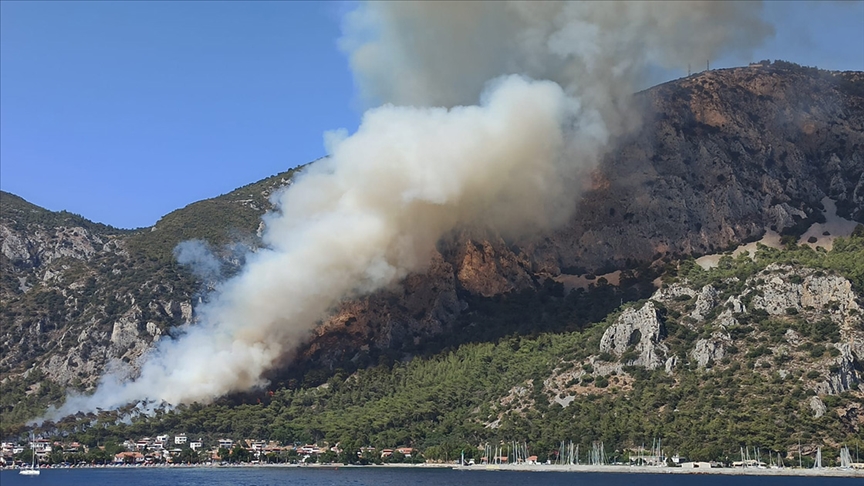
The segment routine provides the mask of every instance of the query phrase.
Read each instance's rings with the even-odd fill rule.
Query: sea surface
[[[59,469],[43,470],[38,477],[20,476],[18,472],[8,470],[0,472],[0,486],[28,485],[53,486],[189,486],[196,485],[230,486],[239,485],[262,486],[291,485],[318,486],[346,485],[359,486],[401,486],[405,485],[436,486],[477,485],[482,486],[515,485],[519,486],[556,485],[663,486],[708,485],[760,486],[781,485],[785,486],[806,485],[862,485],[861,478],[769,477],[745,476],[709,476],[687,475],[550,472],[479,471],[455,471],[447,469],[404,468],[400,469],[376,468],[294,468],[112,468],[102,469]]]

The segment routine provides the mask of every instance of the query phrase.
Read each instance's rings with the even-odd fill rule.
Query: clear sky
[[[0,1],[0,187],[51,210],[66,209],[94,220],[122,227],[150,226],[164,214],[195,201],[221,194],[324,155],[322,132],[339,128],[356,129],[361,114],[345,56],[337,49],[341,16],[352,4],[341,2],[108,2],[22,2]],[[864,2],[776,2],[766,2],[765,17],[775,25],[777,35],[749,59],[717,59],[711,67],[738,65],[761,59],[782,59],[829,69],[864,69]]]

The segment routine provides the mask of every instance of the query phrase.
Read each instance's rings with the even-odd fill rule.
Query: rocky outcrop
[[[833,320],[840,324],[842,329],[848,332],[860,328],[861,318],[860,307],[850,282],[846,279],[837,275],[816,274],[812,272],[801,272],[788,265],[773,264],[766,268],[760,277],[765,283],[758,286],[758,290],[750,303],[753,308],[765,310],[769,315],[785,315],[790,311],[799,312],[806,308],[825,309]]]
[[[721,329],[727,329],[740,323],[734,316],[736,314],[740,314],[744,312],[734,312],[734,304],[730,304],[733,306],[733,310],[728,308],[722,312],[717,316],[716,323]]]
[[[813,412],[815,418],[819,418],[823,416],[827,412],[827,408],[823,401],[817,396],[812,396],[809,401],[809,406]]]
[[[161,330],[154,322],[145,322],[140,308],[136,305],[114,322],[110,338],[111,352],[121,358],[133,358],[141,355],[150,345],[161,337]]]
[[[707,285],[702,288],[697,297],[694,309],[690,316],[697,321],[702,321],[709,312],[716,306],[719,294],[715,288],[709,285]]]
[[[714,333],[710,338],[697,340],[691,356],[700,368],[710,367],[713,363],[718,362],[723,359],[726,354],[725,347],[731,343],[730,335],[722,333]]]
[[[855,359],[853,355],[849,344],[841,344],[836,346],[841,352],[840,356],[835,360],[833,365],[829,369],[828,379],[816,386],[815,390],[817,394],[824,395],[838,394],[858,387],[859,379],[858,375],[855,369]]]
[[[101,329],[97,322],[92,321],[76,336],[74,345],[50,356],[42,366],[44,373],[55,382],[66,385],[76,384],[93,385],[111,362],[122,363],[124,367],[134,370],[139,357],[152,347],[162,336],[162,328],[153,321],[146,321],[140,308],[135,305],[111,325],[110,331]]]
[[[456,264],[456,276],[461,287],[473,294],[488,297],[531,287],[533,283],[529,270],[532,264],[523,256],[518,256],[510,251],[496,250],[490,242],[477,242],[470,240],[464,243],[458,253]],[[498,240],[498,247],[504,247],[504,240]]]
[[[25,268],[48,264],[60,258],[69,258],[83,260],[91,259],[104,242],[100,237],[91,234],[83,227],[63,227],[47,229],[38,229],[32,233],[16,231],[8,225],[0,223],[0,237],[3,241],[0,245],[0,250],[13,266]]]
[[[672,374],[678,364],[678,360],[677,356],[670,356],[666,361],[664,365],[664,369],[667,374]]]
[[[771,315],[783,315],[787,314],[787,309],[792,309],[799,312],[801,308],[801,304],[802,284],[791,282],[788,278],[778,275],[772,275],[767,280],[766,284],[760,287],[761,292],[754,297],[751,303],[753,308],[764,310]],[[768,273],[777,271],[779,266],[772,268],[766,269]],[[787,271],[790,269],[786,266],[783,271]]]
[[[653,303],[649,301],[637,311],[629,307],[604,333],[600,342],[600,352],[607,352],[619,357],[632,350],[637,354],[625,364],[644,367],[653,370],[664,365],[667,349],[661,342],[665,334],[662,324],[658,318],[657,311]]]
[[[696,296],[697,292],[692,289],[688,286],[677,283],[666,286],[662,286],[652,295],[651,299],[659,302],[668,301],[674,301],[680,299],[684,296],[692,298]]]
[[[774,370],[783,378],[791,372],[786,364],[795,360],[806,360],[806,365],[799,361],[798,373],[808,376],[807,387],[819,395],[833,395],[856,390],[861,379],[858,361],[864,353],[864,330],[858,297],[849,280],[835,273],[786,264],[771,264],[742,282],[737,279],[727,279],[724,284],[739,291],[725,298],[717,309],[721,294],[711,285],[695,287],[686,280],[675,282],[656,291],[652,298],[667,308],[668,312],[681,316],[679,324],[689,328],[689,332],[702,334],[686,348],[686,354],[697,368],[713,368],[722,361],[728,364],[733,360],[752,359],[748,367],[770,373]],[[682,355],[680,347],[667,359],[666,368],[671,374],[678,364],[675,354]],[[743,356],[740,348],[749,349]]]
[[[177,318],[184,324],[187,324],[191,322],[193,317],[193,310],[191,302],[187,301],[177,301],[169,300],[167,301],[154,301],[149,304],[151,311],[165,313],[163,314]]]
[[[739,314],[747,312],[747,309],[745,305],[741,300],[741,296],[734,295],[729,297],[725,303],[728,311],[732,314]]]
[[[800,345],[802,341],[801,337],[799,333],[792,329],[787,329],[784,335],[785,340],[790,344],[794,346]]]
[[[32,264],[31,257],[31,249],[28,241],[25,236],[13,231],[6,225],[0,224],[0,238],[2,238],[2,244],[0,244],[0,252],[11,262],[18,265],[26,263]]]

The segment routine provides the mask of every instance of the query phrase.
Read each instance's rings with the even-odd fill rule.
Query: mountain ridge
[[[625,300],[647,298],[654,289],[647,286],[670,261],[717,251],[760,238],[768,228],[794,236],[819,220],[824,196],[836,201],[839,215],[864,222],[864,72],[826,72],[778,62],[766,65],[710,71],[659,85],[636,95],[645,115],[641,130],[624,138],[597,169],[571,223],[550,233],[511,242],[485,230],[463,229],[440,243],[425,273],[410,276],[401,287],[346,303],[320,326],[296,355],[300,362],[322,370],[322,379],[339,367],[359,368],[382,359],[401,359],[421,352],[447,348],[447,335],[498,336],[480,323],[500,322],[502,305],[541,306],[547,292],[558,292],[550,281],[563,275],[584,278],[624,270],[619,286],[596,285],[577,299],[590,317],[571,316],[569,326],[578,327],[594,322]],[[151,344],[193,318],[193,302],[203,297],[201,281],[174,260],[174,246],[187,239],[204,239],[230,270],[242,264],[231,248],[236,243],[255,248],[261,215],[270,208],[268,197],[303,168],[297,168],[173,211],[148,228],[127,231],[100,226],[71,214],[51,213],[43,223],[6,207],[31,209],[4,191],[1,224],[3,277],[0,286],[2,326],[0,371],[3,381],[33,372],[63,386],[88,389],[112,359],[133,363]],[[544,324],[542,318],[530,321],[538,326],[558,326],[559,315]],[[513,332],[531,332],[519,323],[513,323]]]

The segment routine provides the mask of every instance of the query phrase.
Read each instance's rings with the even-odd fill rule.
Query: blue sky
[[[324,155],[322,132],[343,127],[353,132],[361,116],[346,59],[337,47],[341,16],[351,3],[251,2],[20,2],[0,1],[0,188],[53,210],[65,209],[98,221],[122,227],[150,226],[166,213],[200,199],[215,196]],[[764,16],[775,25],[777,35],[749,59],[718,59],[711,67],[737,65],[764,58],[781,59],[832,69],[864,69],[864,2],[767,2]]]

